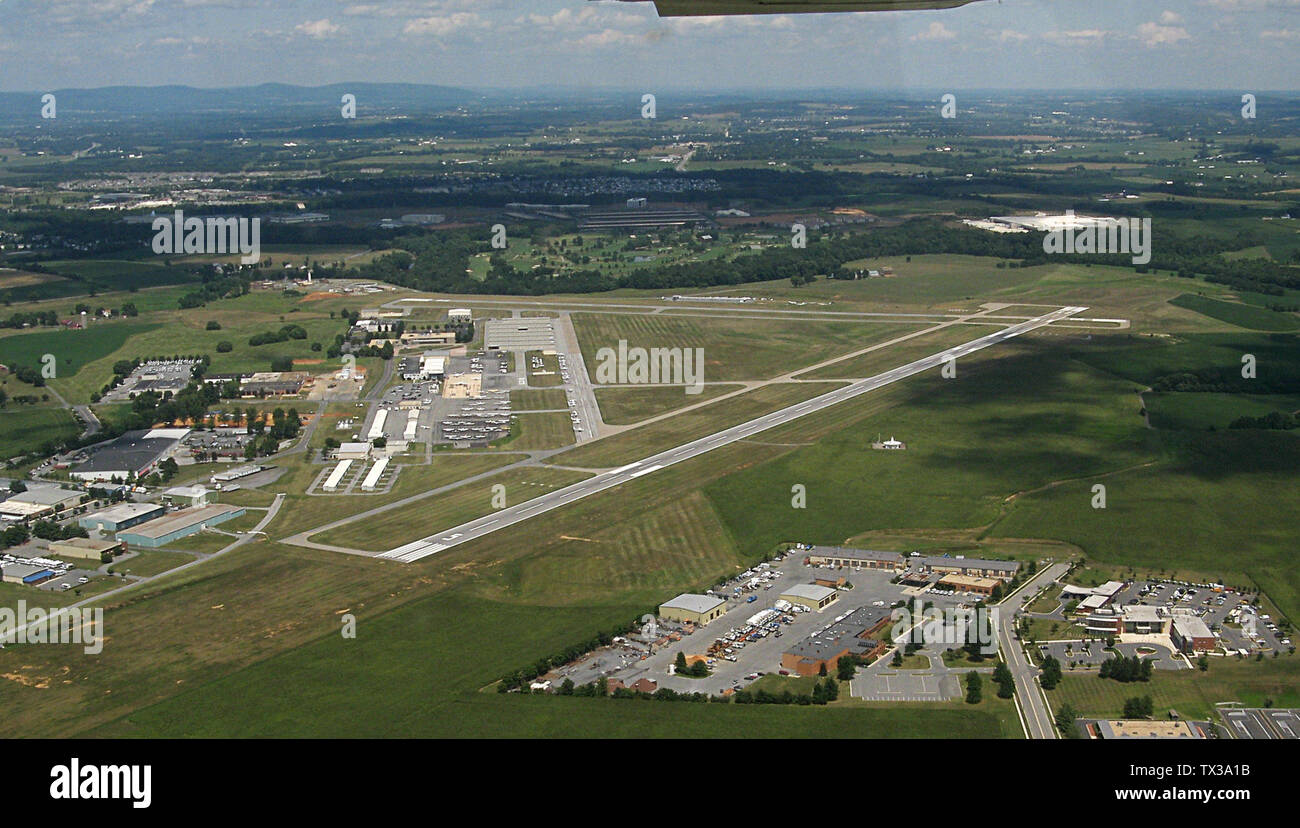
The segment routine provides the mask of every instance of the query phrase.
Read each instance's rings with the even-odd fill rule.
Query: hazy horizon
[[[482,91],[545,89],[664,90],[723,93],[822,90],[895,91],[949,89],[1012,91],[1293,91],[1300,73],[1300,0],[1180,0],[1137,5],[1126,0],[990,0],[943,11],[660,19],[650,3],[589,2],[585,0],[396,0],[386,4],[338,0],[287,0],[272,6],[241,0],[0,0],[0,57],[4,91],[33,92],[53,89],[180,85],[217,89],[275,83],[310,86],[344,83],[422,83]]]

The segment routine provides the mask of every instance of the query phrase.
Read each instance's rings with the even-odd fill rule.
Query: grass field
[[[563,381],[559,370],[558,357],[554,355],[544,355],[539,351],[531,351],[524,354],[528,383],[532,388],[549,388],[562,385]],[[534,358],[541,359],[542,363],[541,367],[535,369],[532,362]]]
[[[194,560],[193,556],[180,552],[164,550],[141,550],[137,555],[129,559],[120,561],[109,567],[109,572],[147,577],[154,576]]]
[[[994,332],[996,329],[988,326],[954,325],[931,333],[927,333],[891,346],[837,362],[815,370],[796,375],[797,379],[853,379],[869,377]]]
[[[363,624],[355,641],[328,634],[308,646],[198,686],[158,705],[130,713],[91,732],[97,736],[311,735],[436,737],[472,733],[483,738],[514,738],[550,735],[599,738],[679,736],[685,729],[694,737],[773,737],[798,734],[807,738],[925,738],[996,737],[1002,732],[996,713],[977,709],[762,706],[669,704],[649,701],[519,696],[477,692],[500,674],[583,633],[623,620],[633,609],[619,606],[543,607],[481,602],[450,593],[423,600]],[[354,702],[358,692],[367,698],[367,716],[355,716]],[[299,715],[304,708],[314,711],[310,718]],[[468,613],[476,623],[462,623]]]
[[[48,440],[57,442],[80,433],[76,420],[68,410],[59,408],[19,408],[11,402],[6,409],[0,410],[0,461],[35,449]]]
[[[1208,671],[1192,670],[1154,670],[1150,682],[1123,683],[1097,677],[1095,673],[1066,674],[1056,689],[1047,693],[1054,710],[1068,703],[1082,716],[1120,719],[1126,698],[1149,695],[1153,700],[1156,720],[1166,719],[1170,709],[1176,710],[1183,719],[1212,718],[1217,703],[1239,702],[1249,707],[1263,707],[1269,700],[1277,707],[1300,707],[1300,658],[1284,655],[1258,662],[1251,658],[1212,658]]]
[[[474,484],[455,489],[439,497],[421,500],[385,512],[382,517],[382,531],[377,533],[373,521],[362,520],[314,535],[311,540],[321,543],[375,551],[392,548],[489,513],[493,510],[493,486],[502,485],[506,491],[506,505],[517,504],[586,478],[586,474],[565,470],[541,468],[522,468],[505,472]]]
[[[613,425],[632,424],[656,415],[701,402],[743,388],[740,384],[704,385],[699,394],[686,394],[682,387],[627,388],[595,388],[595,394],[604,422]]]
[[[541,389],[539,390],[514,390],[510,392],[510,399],[513,411],[557,410],[567,408],[567,402],[563,389]]]
[[[568,414],[564,412],[537,412],[514,415],[513,435],[497,444],[499,448],[516,451],[557,448],[572,445],[575,441],[575,433]]]
[[[582,446],[559,455],[556,462],[579,467],[611,467],[630,462],[776,410],[833,390],[839,383],[790,383],[765,386],[736,397],[721,401]]]
[[[40,370],[46,354],[53,355],[56,360],[56,379],[67,380],[77,375],[85,366],[122,349],[127,342],[157,329],[159,325],[142,322],[119,320],[98,320],[85,330],[57,329],[46,329],[0,336],[0,363],[8,365],[25,365]]]
[[[307,495],[303,493],[313,478],[331,466],[320,464],[299,464],[292,467],[286,476],[275,483],[275,488],[289,491],[285,504],[267,530],[274,537],[283,537],[458,481],[512,463],[514,458],[483,453],[471,454],[435,453],[429,465],[408,464],[402,466],[391,491],[377,495]]]
[[[1300,394],[1257,395],[1208,393],[1150,392],[1143,395],[1153,427],[1161,429],[1202,431],[1211,428],[1224,429],[1234,420],[1242,416],[1259,417],[1275,411],[1295,412],[1300,409]]]
[[[1224,301],[1192,294],[1183,294],[1170,300],[1171,304],[1197,312],[1218,320],[1247,329],[1265,331],[1292,331],[1300,328],[1300,318],[1294,314],[1278,312],[1252,305]]]
[[[875,323],[678,316],[666,315],[577,313],[572,316],[585,363],[593,381],[598,380],[598,351],[604,347],[617,351],[621,339],[631,348],[701,348],[703,353],[703,379],[708,382],[766,379],[921,328],[917,323]]]

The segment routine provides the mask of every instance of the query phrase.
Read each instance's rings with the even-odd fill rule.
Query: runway
[[[1088,308],[1071,306],[1062,308],[849,385],[621,467],[444,531],[381,553],[378,557],[408,562],[413,562],[460,544],[471,541],[538,515],[721,447],[750,437],[775,427],[939,366],[947,360],[959,358],[1082,312]]]

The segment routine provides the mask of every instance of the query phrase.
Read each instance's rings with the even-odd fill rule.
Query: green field
[[[571,445],[575,442],[575,433],[569,415],[564,412],[533,412],[514,415],[511,436],[497,443],[497,447],[508,450],[517,451],[558,448]]]
[[[0,363],[8,365],[25,365],[40,370],[45,355],[53,355],[56,360],[56,380],[66,380],[75,376],[87,365],[116,352],[128,342],[157,329],[159,325],[142,322],[118,320],[98,320],[84,330],[60,329],[46,329],[0,336]]]
[[[572,317],[591,380],[600,382],[598,352],[606,347],[616,354],[620,341],[627,341],[627,348],[701,348],[704,382],[767,379],[916,330],[922,326],[913,322],[833,322],[796,319],[776,320],[766,319],[634,314],[604,314],[576,313]],[[659,382],[682,381],[677,378],[660,378]]]
[[[1295,412],[1300,409],[1300,395],[1292,394],[1259,395],[1210,393],[1148,392],[1144,396],[1153,427],[1161,429],[1202,431],[1211,428],[1224,429],[1234,420],[1242,416],[1259,417],[1275,411]]]
[[[58,442],[81,433],[76,421],[68,410],[59,408],[21,408],[11,403],[4,409],[0,409],[0,461],[35,449],[47,441]]]
[[[443,495],[414,502],[382,513],[382,532],[377,532],[372,520],[361,520],[312,536],[312,540],[319,543],[379,551],[398,546],[489,513],[493,510],[494,485],[503,485],[506,491],[506,506],[519,503],[586,478],[584,473],[548,468],[521,468],[507,471],[474,484],[455,489]]]
[[[1224,702],[1238,702],[1248,707],[1263,707],[1270,701],[1277,707],[1300,707],[1300,661],[1295,656],[1283,655],[1276,659],[1266,658],[1260,663],[1251,658],[1211,658],[1208,672],[1197,670],[1154,670],[1150,682],[1123,683],[1097,677],[1095,673],[1066,674],[1056,690],[1047,692],[1053,710],[1069,703],[1082,717],[1121,718],[1126,698],[1148,695],[1152,697],[1156,720],[1167,718],[1169,709],[1176,710],[1182,719],[1214,719],[1215,705]]]
[[[514,390],[510,392],[510,402],[514,411],[530,411],[567,409],[567,401],[563,389],[551,389],[529,390]]]
[[[1300,318],[1294,314],[1277,312],[1252,305],[1224,301],[1191,294],[1183,294],[1170,300],[1171,304],[1197,312],[1218,320],[1247,329],[1265,331],[1293,331],[1300,327]]]
[[[796,375],[798,379],[854,379],[870,377],[891,369],[996,332],[994,327],[958,324],[920,335],[888,347],[833,363],[818,369]]]
[[[648,418],[691,405],[742,389],[742,384],[712,384],[703,386],[699,394],[687,394],[682,387],[620,388],[595,388],[595,394],[603,420],[609,425],[621,425],[637,423]]]
[[[125,560],[120,560],[109,567],[109,572],[147,577],[154,576],[194,560],[194,556],[181,552],[162,550],[142,550],[133,557]]]

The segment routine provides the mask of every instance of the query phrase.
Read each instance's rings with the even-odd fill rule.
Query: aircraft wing
[[[660,17],[682,16],[809,13],[869,11],[897,11],[954,8],[977,0],[653,0]],[[620,0],[624,2],[649,2],[652,0]]]

